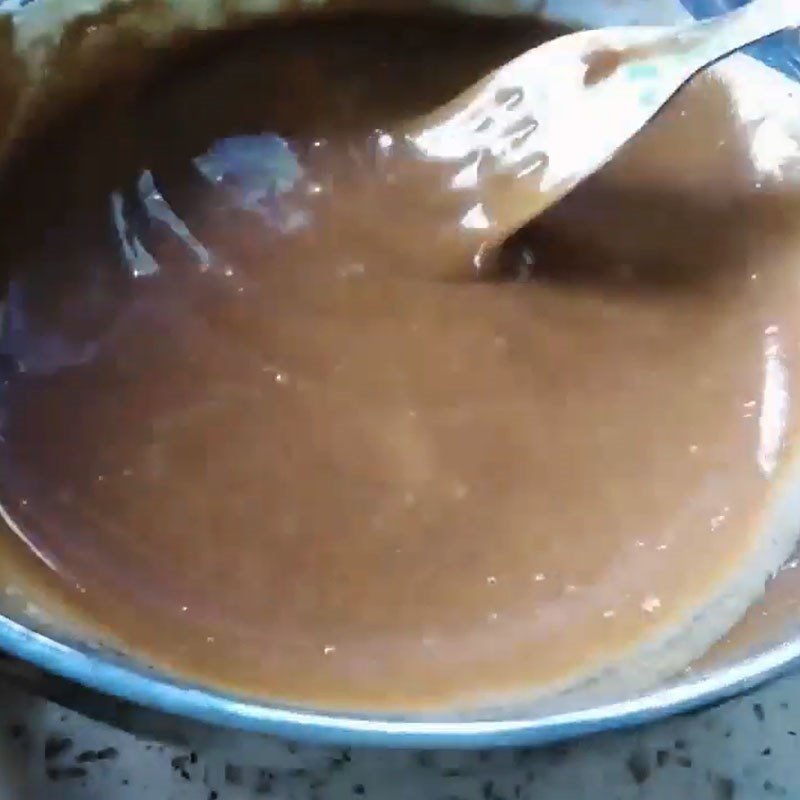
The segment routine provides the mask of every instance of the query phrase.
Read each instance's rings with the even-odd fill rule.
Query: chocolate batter
[[[0,498],[22,537],[2,547],[41,605],[148,661],[209,684],[317,707],[404,709],[473,704],[564,687],[654,648],[650,676],[696,656],[694,644],[672,652],[658,645],[728,593],[739,611],[790,547],[795,531],[766,531],[763,519],[794,435],[800,285],[799,115],[783,80],[756,65],[699,79],[609,167],[504,245],[489,276],[474,271],[482,231],[468,191],[450,191],[448,167],[412,161],[392,132],[461,91],[487,71],[551,34],[519,24],[410,16],[278,23],[173,56],[103,91],[18,151],[2,180],[0,260],[9,280],[1,346],[3,375]],[[700,622],[703,647],[735,621],[730,615]]]

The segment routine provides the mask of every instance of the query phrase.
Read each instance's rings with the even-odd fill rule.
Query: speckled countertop
[[[342,800],[362,797],[383,800],[648,800],[719,800],[800,797],[800,674],[718,707],[645,728],[600,736],[549,748],[466,752],[371,751],[314,747],[226,731],[198,730],[179,744],[166,744],[149,722],[149,733],[137,735],[87,717],[0,681],[0,785],[0,800],[242,800],[264,797],[274,800]],[[89,713],[113,718],[128,730],[141,729],[138,709],[104,700]],[[172,728],[165,728],[162,735],[174,738]]]

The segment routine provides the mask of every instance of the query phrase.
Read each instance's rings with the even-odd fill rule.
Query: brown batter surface
[[[800,205],[796,106],[785,84],[747,76],[697,80],[616,162],[506,244],[490,281],[473,277],[476,236],[462,225],[475,197],[441,190],[435,203],[416,201],[416,170],[447,187],[447,167],[411,163],[390,134],[401,122],[428,111],[549,33],[519,24],[426,17],[358,18],[276,24],[184,53],[102,93],[28,144],[5,173],[0,199],[0,261],[10,277],[2,340],[0,497],[28,546],[7,544],[14,569],[38,585],[45,608],[62,607],[117,645],[180,674],[262,696],[324,707],[407,709],[475,703],[563,686],[615,664],[679,627],[736,581],[765,541],[761,518],[793,432],[800,301]]]

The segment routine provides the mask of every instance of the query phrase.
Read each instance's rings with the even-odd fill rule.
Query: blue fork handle
[[[744,51],[766,64],[780,71],[789,77],[800,82],[800,33],[796,29],[776,34],[767,40],[749,47]],[[701,19],[718,15],[747,4],[748,0],[682,0],[683,5],[697,18]]]

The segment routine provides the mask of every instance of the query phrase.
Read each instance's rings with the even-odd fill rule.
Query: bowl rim
[[[628,700],[617,701],[574,711],[519,718],[472,720],[401,719],[384,716],[353,715],[288,708],[239,698],[188,684],[179,684],[164,675],[116,662],[105,653],[63,643],[0,615],[0,648],[15,656],[93,690],[162,712],[218,726],[318,744],[377,747],[478,749],[488,747],[545,744],[604,731],[627,728],[720,702],[786,673],[800,661],[800,639],[786,642],[722,670],[715,670],[693,680],[657,689]]]

